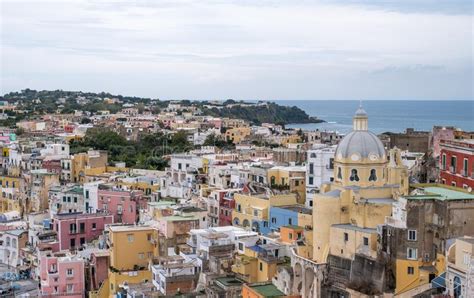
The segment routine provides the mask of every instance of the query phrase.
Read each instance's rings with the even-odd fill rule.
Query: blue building
[[[298,226],[299,224],[298,219],[300,214],[312,214],[312,209],[308,208],[303,205],[296,204],[294,205],[290,205],[275,207],[270,207],[269,224],[270,222],[270,231],[277,231],[282,226],[290,225],[294,225]]]

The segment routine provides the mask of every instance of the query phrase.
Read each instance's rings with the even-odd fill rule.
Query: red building
[[[444,184],[467,189],[474,189],[474,140],[441,140],[440,145],[440,174],[439,181]]]
[[[53,219],[53,229],[57,234],[60,250],[64,250],[76,248],[99,237],[103,232],[107,224],[113,223],[113,216],[107,213],[89,213],[83,214],[79,213],[71,214],[56,214]]]
[[[52,159],[46,158],[43,160],[42,167],[42,168],[47,169],[48,172],[50,173],[61,174],[61,160],[57,159]]]
[[[233,193],[230,193],[230,192],[223,195],[220,198],[219,204],[220,206],[219,222],[219,226],[228,226],[232,225],[232,211],[235,207],[235,201],[233,197]]]

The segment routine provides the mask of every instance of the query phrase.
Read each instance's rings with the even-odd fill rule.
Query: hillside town
[[[431,131],[388,132],[378,135],[370,132],[370,117],[362,106],[355,106],[352,131],[344,135],[336,131],[291,129],[284,126],[295,121],[282,117],[276,121],[241,118],[247,109],[279,109],[270,103],[165,101],[81,94],[56,98],[28,98],[24,92],[0,101],[2,126],[0,130],[1,163],[0,186],[0,294],[9,297],[202,297],[474,297],[474,133],[447,126],[434,126]],[[319,122],[325,120],[308,118],[301,122]]]

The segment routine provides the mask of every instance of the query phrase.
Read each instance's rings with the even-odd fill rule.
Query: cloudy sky
[[[473,99],[473,9],[471,0],[330,0],[310,1],[288,0],[275,1],[240,0],[131,0],[117,1],[59,0],[47,1],[1,0],[1,69],[0,94],[25,88],[100,91],[165,99],[266,99]]]

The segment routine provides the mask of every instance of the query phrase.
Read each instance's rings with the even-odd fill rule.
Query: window
[[[63,196],[63,202],[66,202],[67,199],[66,196]]]
[[[451,159],[451,167],[450,171],[453,173],[456,173],[457,158],[456,156],[452,156]]]
[[[295,180],[295,186],[299,186],[299,181],[297,180]]]
[[[407,269],[407,274],[409,275],[413,275],[414,273],[414,267],[408,266]]]
[[[75,204],[76,202],[77,204],[77,197],[75,197],[73,199]]]
[[[68,268],[67,270],[67,274],[68,276],[72,276],[73,274],[73,269],[72,268]]]
[[[144,259],[144,253],[138,253],[138,258],[140,259]]]
[[[237,206],[237,211],[240,212],[241,212],[241,206],[239,203]]]
[[[408,230],[408,240],[412,241],[416,241],[417,239],[417,231],[415,230]]]
[[[275,176],[271,176],[271,185],[275,185],[276,184],[276,180]]]
[[[289,233],[289,239],[292,240],[293,238],[293,234],[291,233]]]
[[[415,248],[407,248],[407,259],[413,260],[417,260],[417,249]]]
[[[311,163],[309,165],[309,174],[314,174],[314,165],[315,164]]]
[[[329,169],[334,169],[334,158],[330,158],[329,161]]]
[[[129,242],[134,242],[134,234],[127,234],[128,243]]]
[[[239,242],[238,244],[238,248],[241,252],[242,250],[243,252],[244,246],[242,242]]]
[[[443,154],[442,157],[442,170],[446,170],[446,154]]]
[[[92,223],[92,230],[96,230],[96,223]]]
[[[74,288],[73,285],[74,284],[67,284],[67,291],[68,293],[72,293]]]
[[[358,182],[359,181],[358,172],[356,169],[352,169],[351,172],[350,181],[354,181]]]
[[[463,258],[463,264],[465,265],[469,265],[470,261],[471,258],[469,253],[465,252],[464,251]]]
[[[468,175],[468,159],[466,158],[464,158],[463,163],[463,175],[466,176]]]
[[[274,217],[272,217],[271,220],[272,223],[276,223],[276,218]]]
[[[263,271],[263,264],[261,261],[259,264],[259,270],[262,271]]]
[[[363,245],[368,246],[369,245],[369,241],[368,237],[363,237]]]
[[[344,241],[346,241],[346,243],[349,239],[348,233],[344,232]]]
[[[254,213],[253,211],[254,216],[258,216],[258,210],[256,209],[254,209]]]
[[[77,227],[75,223],[71,223],[70,226],[70,233],[76,233]]]
[[[377,180],[376,171],[375,169],[371,169],[369,179],[369,181],[375,181]]]
[[[288,220],[288,224],[291,225],[292,225],[292,218],[289,218]]]
[[[455,181],[452,181],[451,184],[451,186],[456,187],[457,185]]]
[[[313,177],[309,177],[308,181],[309,179],[308,183],[309,185],[313,185],[314,181],[314,178]]]

